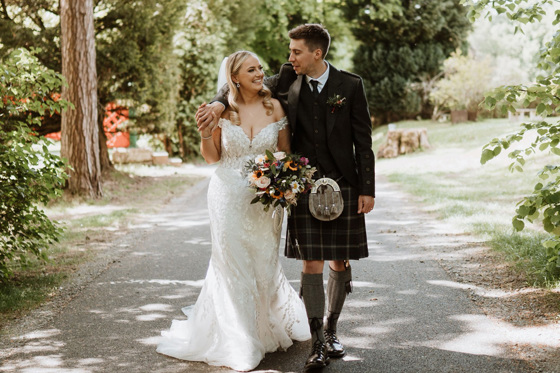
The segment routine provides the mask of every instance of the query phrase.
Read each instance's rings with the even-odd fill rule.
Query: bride
[[[256,368],[266,353],[288,348],[294,342],[308,340],[310,335],[305,307],[295,291],[288,282],[279,263],[278,253],[281,219],[273,219],[273,211],[265,212],[262,205],[250,203],[254,196],[252,190],[248,188],[244,168],[247,161],[268,150],[289,151],[289,130],[287,119],[279,102],[271,97],[271,93],[263,84],[263,70],[256,55],[247,51],[238,51],[227,58],[226,77],[229,88],[229,106],[219,119],[215,117],[210,127],[201,129],[201,152],[208,163],[221,162],[211,179],[208,191],[208,207],[210,216],[212,240],[212,254],[203,287],[195,305],[184,309],[188,320],[173,320],[170,330],[162,332],[162,339],[156,350],[160,353],[184,360],[205,362],[211,365],[226,366],[239,371],[248,371]]]

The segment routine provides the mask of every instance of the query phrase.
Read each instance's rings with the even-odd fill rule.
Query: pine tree
[[[72,193],[88,195],[92,197],[102,196],[101,181],[101,168],[99,154],[99,141],[97,101],[97,81],[95,49],[95,39],[93,21],[93,0],[87,0],[76,2],[69,0],[61,0],[61,29],[62,71],[68,84],[62,88],[62,98],[72,103],[75,107],[62,113],[61,155],[69,161],[71,167],[69,171],[68,189]]]
[[[443,61],[454,51],[462,46],[470,27],[466,14],[466,9],[460,4],[460,0],[446,1],[423,1],[393,0],[374,3],[370,1],[355,1],[343,9],[348,20],[354,20],[353,33],[361,43],[354,56],[355,72],[363,77],[371,112],[379,124],[419,115],[427,117],[431,114],[426,92],[422,92],[423,82],[429,81],[441,71]]]

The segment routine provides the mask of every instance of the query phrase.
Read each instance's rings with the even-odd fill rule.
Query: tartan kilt
[[[330,221],[320,221],[312,216],[308,206],[309,194],[302,195],[298,200],[297,206],[292,206],[292,210],[287,222],[288,229],[286,238],[285,257],[303,260],[343,260],[358,259],[368,257],[367,239],[364,214],[357,214],[359,193],[357,189],[343,179],[338,181],[344,201],[344,209],[342,213],[337,219]]]

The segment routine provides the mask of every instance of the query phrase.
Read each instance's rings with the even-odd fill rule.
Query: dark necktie
[[[311,85],[312,83],[313,88],[312,92],[314,97],[318,97],[319,93],[318,88],[318,83],[320,83],[316,80],[310,80]]]

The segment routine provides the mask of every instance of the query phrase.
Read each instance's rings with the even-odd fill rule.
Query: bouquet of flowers
[[[255,190],[256,194],[255,198],[250,202],[253,204],[259,202],[264,205],[264,210],[268,211],[271,205],[274,207],[279,206],[285,207],[289,215],[291,206],[296,205],[298,197],[307,192],[312,188],[313,184],[312,176],[316,172],[316,168],[308,165],[308,159],[296,154],[287,154],[283,152],[279,152],[273,153],[267,150],[265,154],[257,156],[255,159],[248,162],[246,168],[248,172],[248,176],[249,186]]]

